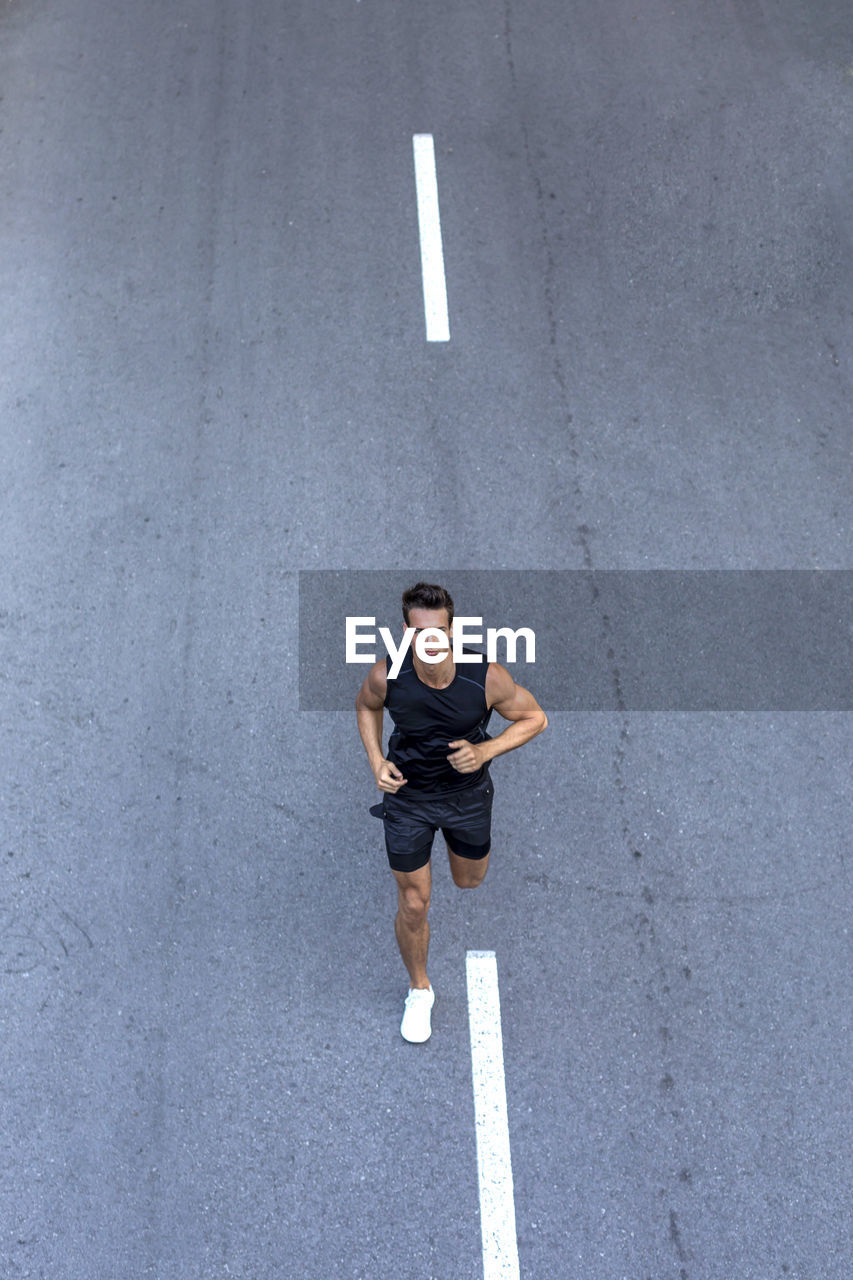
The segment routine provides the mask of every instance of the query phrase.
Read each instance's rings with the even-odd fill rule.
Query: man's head
[[[446,589],[437,585],[420,582],[403,593],[402,603],[405,626],[415,628],[415,641],[421,641],[421,632],[439,632],[445,637],[442,644],[438,643],[435,636],[424,634],[422,643],[426,642],[422,651],[416,647],[416,652],[426,654],[429,659],[440,662],[449,648],[449,640],[452,635],[453,601]]]
[[[402,600],[403,615],[406,627],[417,624],[410,622],[410,610],[416,610],[433,612],[445,610],[447,615],[445,624],[448,628],[452,625],[454,610],[454,606],[452,598],[447,590],[440,586],[423,582],[419,582],[403,593]]]

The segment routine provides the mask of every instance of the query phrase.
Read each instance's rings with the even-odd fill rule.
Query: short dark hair
[[[454,613],[454,606],[452,598],[447,590],[441,586],[424,582],[419,582],[405,591],[402,596],[402,607],[405,624],[409,626],[409,610],[413,608],[432,610],[446,609],[448,616],[448,623],[452,624]]]

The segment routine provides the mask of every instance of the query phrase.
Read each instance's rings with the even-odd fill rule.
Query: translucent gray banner
[[[482,617],[484,652],[487,628],[531,628],[535,634],[535,663],[525,662],[525,645],[520,642],[515,663],[507,661],[506,646],[498,640],[497,660],[507,665],[518,682],[531,690],[547,711],[786,711],[851,710],[853,699],[853,571],[771,570],[606,570],[417,570],[302,571],[299,575],[299,693],[301,710],[349,710],[370,663],[346,663],[346,618],[375,618],[375,628],[362,623],[361,634],[377,633],[375,646],[361,640],[358,652],[383,657],[386,652],[378,628],[389,627],[398,645],[403,633],[401,593],[420,579],[447,587],[453,598],[457,616]]]

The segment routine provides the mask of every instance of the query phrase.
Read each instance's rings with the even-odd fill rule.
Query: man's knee
[[[408,886],[399,888],[399,910],[404,923],[410,928],[416,928],[426,920],[430,904],[430,891],[420,886]]]
[[[464,859],[454,855],[451,859],[451,872],[455,885],[460,888],[467,889],[477,888],[484,880],[488,866],[488,855],[481,859]]]
[[[481,884],[484,878],[484,874],[474,874],[463,872],[452,872],[453,879],[456,886],[463,889],[475,889]]]

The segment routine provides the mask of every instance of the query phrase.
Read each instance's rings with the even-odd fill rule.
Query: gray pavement
[[[833,1280],[848,1275],[850,1252],[850,714],[555,712],[546,736],[496,764],[496,854],[482,889],[460,895],[436,857],[431,974],[438,994],[432,1041],[416,1049],[398,1036],[405,982],[391,930],[395,896],[370,805],[376,796],[351,713],[298,711],[297,571],[307,569],[851,568],[851,21],[844,3],[687,4],[300,2],[40,0],[0,14],[0,750],[2,757],[0,1276],[67,1280],[345,1277],[467,1280],[482,1276],[464,969],[466,948],[493,948],[498,956],[521,1275],[574,1280]],[[449,345],[425,343],[410,137],[435,134],[451,326]]]

